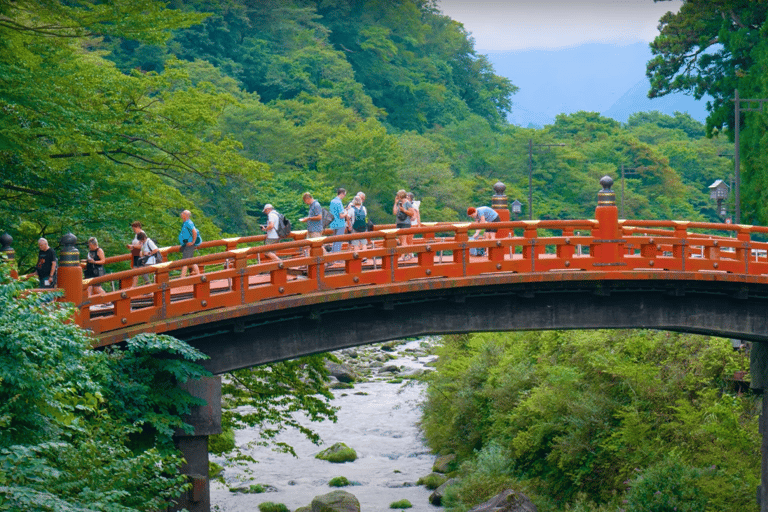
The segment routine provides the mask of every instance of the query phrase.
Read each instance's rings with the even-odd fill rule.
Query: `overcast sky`
[[[511,51],[529,49],[551,49],[571,47],[586,43],[597,42],[624,45],[643,41],[651,42],[658,32],[658,20],[666,11],[678,11],[683,0],[655,2],[651,0],[468,0],[439,0],[439,5],[444,14],[462,23],[475,40],[475,49],[479,51]]]

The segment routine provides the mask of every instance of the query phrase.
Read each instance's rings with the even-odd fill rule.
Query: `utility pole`
[[[634,176],[639,175],[640,171],[646,170],[646,167],[626,167],[623,163],[621,166],[622,187],[621,191],[620,218],[625,219],[625,211],[624,207],[625,203],[625,183],[626,175]]]

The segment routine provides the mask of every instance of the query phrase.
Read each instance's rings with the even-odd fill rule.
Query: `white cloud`
[[[447,16],[462,23],[475,40],[475,48],[481,51],[508,51],[537,48],[564,48],[592,42],[628,44],[644,41],[649,42],[658,34],[658,22],[661,16],[668,11],[678,11],[683,0],[660,1],[646,0],[522,0],[495,1],[439,0],[439,7]]]

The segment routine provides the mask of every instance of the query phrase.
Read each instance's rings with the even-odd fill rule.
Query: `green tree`
[[[90,348],[91,337],[68,320],[74,312],[69,305],[52,301],[53,293],[29,293],[32,282],[11,280],[8,265],[0,265],[0,443],[0,508],[11,510],[153,511],[167,507],[187,484],[180,472],[182,460],[170,439],[176,428],[190,429],[179,416],[201,402],[178,388],[178,383],[207,374],[195,361],[205,357],[190,347],[167,336],[143,335],[128,341],[126,351],[95,351]]]

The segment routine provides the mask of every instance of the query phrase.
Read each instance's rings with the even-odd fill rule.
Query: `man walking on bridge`
[[[193,258],[199,234],[194,224],[191,220],[191,212],[185,209],[180,215],[183,222],[179,236],[179,241],[182,252],[182,259],[188,259]],[[196,275],[200,273],[197,264],[193,264],[191,274]],[[185,277],[187,272],[187,267],[186,265],[181,268],[181,278]]]

